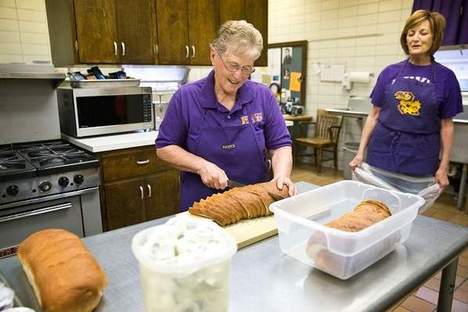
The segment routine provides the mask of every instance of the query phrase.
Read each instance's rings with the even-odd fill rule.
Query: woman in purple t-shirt
[[[463,110],[459,84],[453,72],[446,67],[434,61],[433,55],[440,46],[445,26],[445,19],[440,13],[418,10],[408,18],[400,37],[401,45],[408,57],[405,61],[387,66],[380,75],[371,95],[373,107],[365,123],[357,156],[348,164],[354,169],[362,164],[366,148],[367,152],[366,161],[372,166],[391,172],[416,177],[434,176],[441,189],[449,184],[447,174],[453,138],[453,117]]]
[[[259,31],[245,21],[229,21],[222,25],[215,40],[211,43],[210,56],[214,69],[207,77],[181,87],[172,97],[156,141],[157,155],[182,171],[182,178],[180,210],[186,210],[194,203],[226,188],[228,184],[228,179],[247,184],[262,182],[270,179],[268,155],[270,155],[274,181],[279,189],[288,188],[290,195],[295,194],[295,188],[290,178],[292,163],[291,140],[278,104],[268,88],[248,79],[254,71],[254,62],[260,55],[263,45],[263,40]]]

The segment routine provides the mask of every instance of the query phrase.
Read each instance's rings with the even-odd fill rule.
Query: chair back
[[[342,117],[340,116],[332,115],[328,113],[322,109],[318,109],[317,114],[315,130],[315,137],[329,140],[334,143],[338,142],[340,132],[342,124]]]

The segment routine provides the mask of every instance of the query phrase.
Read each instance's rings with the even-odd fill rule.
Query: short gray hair
[[[249,55],[255,60],[259,58],[263,48],[263,39],[261,33],[251,24],[243,20],[230,20],[223,24],[218,31],[218,36],[211,42],[210,47],[219,52],[217,53],[223,54],[228,50],[238,55]]]

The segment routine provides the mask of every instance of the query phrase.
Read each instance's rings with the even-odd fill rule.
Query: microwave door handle
[[[44,214],[56,211],[64,210],[72,208],[72,204],[70,202],[62,204],[47,207],[26,212],[19,213],[3,217],[0,218],[0,223],[7,222],[19,219],[23,219],[31,216],[35,216]]]

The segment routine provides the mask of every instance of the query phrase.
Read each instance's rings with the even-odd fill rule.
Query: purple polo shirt
[[[405,61],[390,65],[383,70],[379,76],[375,86],[370,96],[374,105],[380,107],[384,106],[385,87],[390,84],[398,77],[406,79],[415,79],[423,83],[427,83],[431,82],[435,84],[435,88],[436,96],[440,104],[439,117],[442,119],[447,118],[451,118],[463,111],[463,108],[460,87],[455,75],[452,70],[436,62],[430,65],[420,66],[414,65],[408,62]]]
[[[244,112],[244,106],[248,105],[247,110],[251,113],[247,120],[253,123],[256,128],[263,130],[266,148],[272,150],[285,146],[291,146],[291,139],[279,107],[270,90],[264,85],[248,80],[239,88],[236,101],[233,109],[229,111],[217,101],[214,88],[214,70],[207,77],[192,83],[182,86],[172,97],[163,120],[160,126],[158,136],[156,140],[156,148],[161,148],[170,145],[177,145],[185,149],[187,148],[187,140],[189,136],[196,136],[197,128],[202,121],[206,109],[216,110],[215,119],[208,121],[214,124],[206,126],[238,126],[246,122]]]

